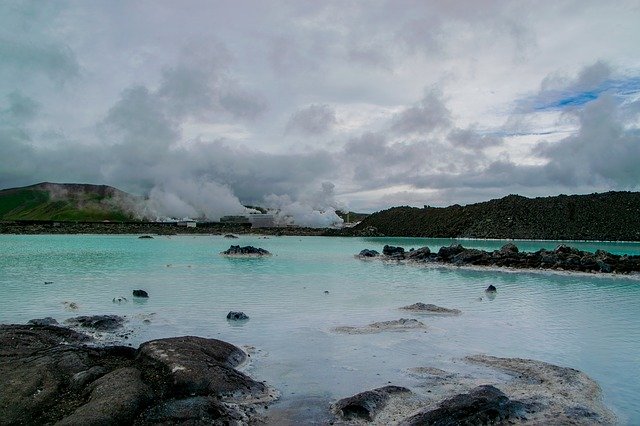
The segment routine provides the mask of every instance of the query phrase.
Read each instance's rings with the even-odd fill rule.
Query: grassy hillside
[[[480,203],[463,206],[456,205],[444,208],[424,207],[426,208],[397,207],[372,214],[354,229],[353,233],[363,232],[374,226],[379,234],[391,236],[440,237],[451,238],[459,237],[482,238],[609,240],[640,241],[640,192],[610,192],[599,194],[546,197],[531,199],[515,195]]]
[[[0,220],[49,220],[72,221],[95,221],[110,220],[119,221],[136,219],[132,209],[139,199],[115,188],[103,185],[65,184],[42,183],[32,186],[0,190]]]

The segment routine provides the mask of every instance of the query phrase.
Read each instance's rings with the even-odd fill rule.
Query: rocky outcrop
[[[62,327],[30,325],[2,325],[0,329],[0,411],[3,424],[54,424],[65,425],[88,424],[197,424],[240,424],[249,422],[256,412],[257,403],[261,407],[273,399],[274,394],[264,383],[255,381],[235,368],[244,362],[246,355],[241,349],[222,341],[189,336],[156,340],[145,343],[138,350],[121,346],[95,347],[90,336]]]
[[[406,237],[437,238],[530,239],[557,240],[630,241],[640,241],[640,192],[608,192],[599,194],[544,197],[531,199],[515,195],[480,203],[463,206],[457,205],[441,208],[425,206],[421,208],[409,207],[397,207],[371,214],[355,227],[340,230],[339,235],[362,236],[366,229],[375,228],[379,235]]]
[[[368,421],[372,421],[377,414],[383,409],[390,396],[394,394],[405,393],[409,393],[412,391],[403,387],[391,385],[366,391],[340,400],[334,404],[333,409],[336,414],[346,419],[362,419]]]
[[[241,256],[254,257],[269,256],[272,254],[264,249],[251,246],[247,246],[241,247],[238,245],[232,245],[228,250],[221,252],[222,255],[229,256]]]
[[[379,252],[375,250],[363,249],[357,256],[357,257],[364,258],[370,258],[379,256],[380,254]]]
[[[124,318],[117,315],[95,315],[91,316],[80,316],[67,319],[64,323],[70,326],[85,328],[97,331],[113,331],[119,329],[125,322]]]
[[[134,297],[144,298],[148,298],[149,297],[148,293],[144,290],[140,289],[133,290],[133,292],[132,293]]]
[[[547,269],[568,271],[610,273],[624,274],[640,272],[640,255],[617,255],[599,249],[594,253],[583,251],[564,245],[560,245],[554,250],[541,249],[535,252],[522,252],[512,243],[507,243],[500,249],[491,252],[477,249],[466,248],[459,244],[442,247],[434,254],[426,247],[407,252],[401,247],[386,246],[380,259],[385,260],[405,260],[425,263],[430,262],[448,264],[459,266],[482,266],[505,267],[524,269]]]
[[[432,425],[497,424],[510,420],[517,420],[520,415],[524,415],[525,405],[518,401],[512,401],[500,390],[490,385],[482,385],[472,389],[469,393],[457,395],[441,402],[438,408],[416,414],[400,423],[404,426]]]
[[[43,326],[54,326],[59,324],[57,320],[51,317],[47,317],[43,318],[35,319],[28,320],[28,324],[32,325]]]
[[[226,315],[227,320],[238,321],[244,320],[248,320],[250,318],[244,312],[238,311],[231,311]]]
[[[442,307],[432,304],[426,304],[421,302],[417,302],[417,303],[410,305],[402,307],[400,309],[413,312],[420,313],[440,315],[459,315],[463,312],[457,309],[451,309]]]
[[[372,323],[368,325],[359,327],[351,326],[343,326],[334,328],[335,332],[346,334],[374,334],[389,331],[406,331],[418,329],[425,329],[426,325],[418,320],[402,318],[398,320],[384,321]]]

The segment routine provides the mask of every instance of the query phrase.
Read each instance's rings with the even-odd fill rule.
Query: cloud
[[[291,115],[286,127],[286,133],[297,133],[305,135],[321,135],[330,131],[337,123],[336,113],[333,108],[325,104],[312,104],[307,107],[301,108]]]
[[[396,133],[403,134],[412,134],[414,133],[427,134],[437,130],[449,127],[452,121],[450,112],[442,100],[441,95],[435,91],[428,91],[417,105],[405,109],[396,115],[391,126],[391,130]]]

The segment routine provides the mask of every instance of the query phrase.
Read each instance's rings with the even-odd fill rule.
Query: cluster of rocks
[[[396,424],[406,426],[429,425],[547,424],[615,424],[616,418],[601,401],[601,391],[596,383],[580,371],[533,360],[514,358],[501,358],[484,355],[465,357],[464,362],[480,366],[482,370],[472,373],[456,374],[429,367],[420,368],[425,374],[424,392],[418,393],[404,387],[390,385],[356,394],[333,403],[332,410],[339,420],[353,424]],[[497,371],[507,374],[507,378],[497,378]]]
[[[220,254],[228,256],[268,256],[272,254],[264,249],[251,246],[246,246],[242,247],[238,245],[231,245],[229,249],[220,253]]]
[[[155,340],[142,344],[139,349],[122,346],[94,347],[91,337],[67,328],[33,323],[29,325],[0,325],[0,410],[3,424],[138,424],[246,424],[259,415],[260,408],[275,398],[275,394],[266,384],[254,380],[235,368],[246,360],[246,354],[240,349],[224,341],[189,336]]]
[[[599,249],[594,253],[584,251],[562,244],[554,250],[541,249],[535,252],[520,252],[517,246],[511,243],[507,243],[500,250],[488,251],[470,248],[466,248],[459,244],[441,247],[436,254],[427,247],[406,251],[403,247],[385,245],[381,256],[377,251],[366,249],[361,251],[357,257],[365,259],[378,257],[389,260],[405,260],[423,262],[437,262],[463,266],[467,265],[505,267],[525,269],[549,269],[573,271],[627,274],[634,272],[640,272],[640,256],[634,255],[617,255]]]

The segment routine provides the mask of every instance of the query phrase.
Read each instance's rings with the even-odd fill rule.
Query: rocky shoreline
[[[381,254],[375,250],[367,249],[362,250],[356,257],[364,260],[369,259],[378,259],[390,261],[406,261],[426,264],[431,263],[458,266],[477,266],[537,270],[541,269],[545,270],[568,271],[590,273],[619,274],[635,274],[640,272],[640,256],[634,255],[617,255],[601,250],[591,253],[561,244],[554,250],[541,249],[535,252],[520,252],[517,246],[512,243],[507,243],[500,250],[488,251],[470,248],[466,248],[459,244],[441,247],[437,252],[431,252],[428,247],[406,250],[402,247],[385,245]]]
[[[221,340],[187,336],[159,339],[146,342],[136,349],[119,345],[103,346],[89,335],[69,328],[46,324],[46,320],[33,320],[27,325],[0,325],[0,411],[2,424],[54,424],[58,425],[87,424],[190,424],[233,425],[278,423],[267,408],[279,397],[279,392],[239,371],[250,355],[239,348]],[[422,383],[415,389],[389,385],[340,399],[324,409],[333,416],[331,424],[398,424],[407,425],[430,424],[612,424],[616,417],[602,404],[599,386],[580,371],[531,360],[476,355],[465,358],[464,362],[494,372],[475,375],[452,373],[428,367],[410,368],[407,373],[420,378]],[[118,322],[115,316],[80,317],[68,323],[85,328],[101,328],[106,320]],[[495,371],[506,373],[506,379],[496,379]],[[384,331],[394,331],[381,326]]]

